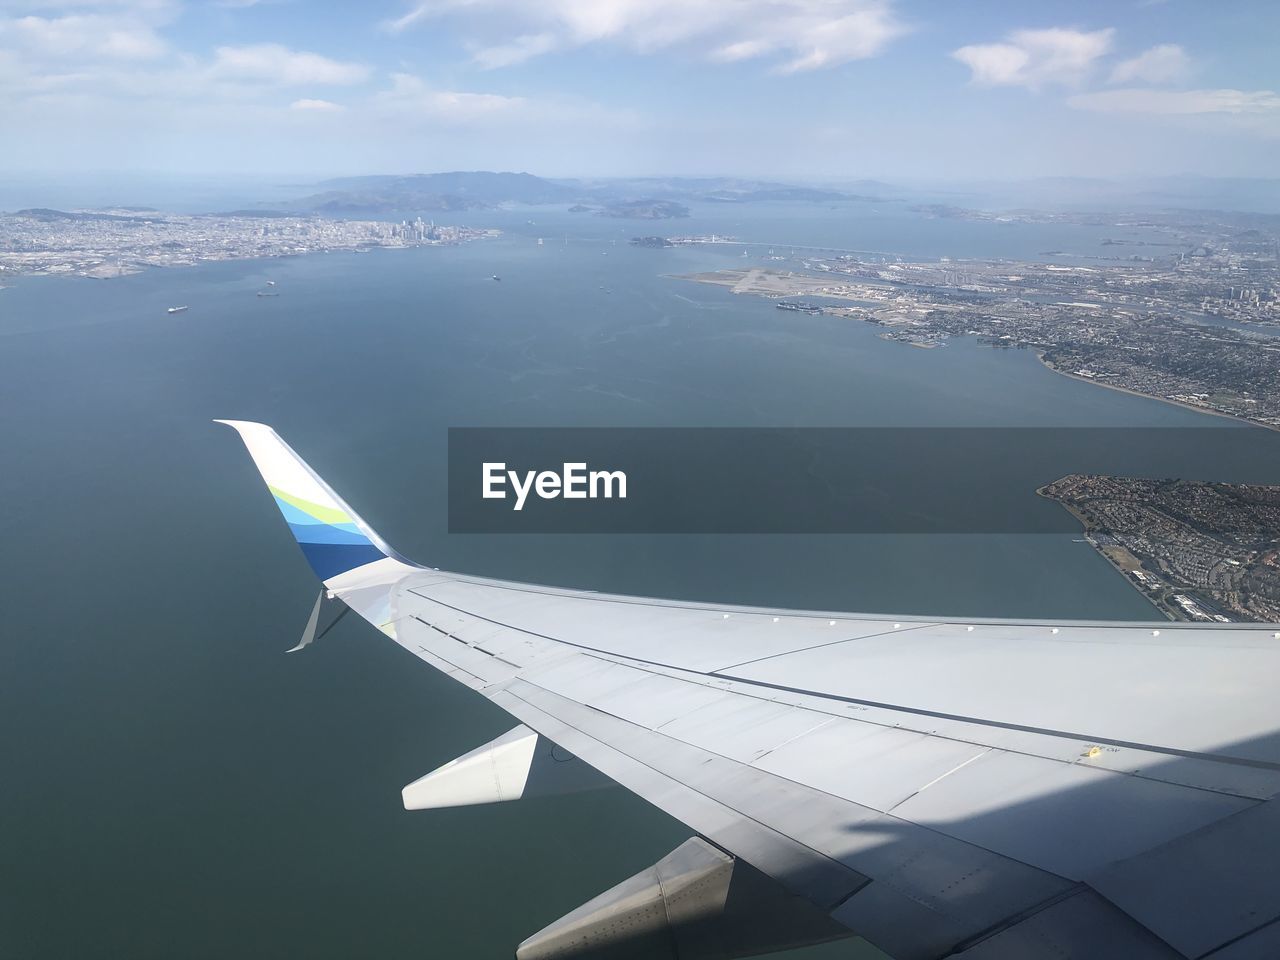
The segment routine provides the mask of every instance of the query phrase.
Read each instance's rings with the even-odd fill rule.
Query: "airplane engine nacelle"
[[[761,872],[699,838],[692,838],[654,865],[581,906],[520,944],[516,960],[730,960],[849,937],[851,932],[807,901],[791,895]]]

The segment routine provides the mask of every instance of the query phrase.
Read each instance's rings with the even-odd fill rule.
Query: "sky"
[[[1280,176],[1280,6],[1273,0],[1059,0],[963,2],[912,0],[368,0],[359,3],[292,0],[0,0],[0,175],[92,176],[115,170],[162,175],[318,177],[463,169],[523,170],[546,176],[724,175],[781,178],[795,181],[1016,179],[1049,176],[1130,177],[1181,174],[1253,177]]]

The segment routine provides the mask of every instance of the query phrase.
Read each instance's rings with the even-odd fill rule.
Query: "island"
[[[662,248],[682,246],[720,244],[737,243],[736,238],[714,234],[706,235],[685,235],[669,237],[655,236],[642,236],[634,237],[629,241],[631,245],[652,248]]]

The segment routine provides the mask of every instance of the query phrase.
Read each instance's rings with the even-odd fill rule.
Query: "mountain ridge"
[[[776,181],[729,178],[695,178],[661,177],[597,179],[547,179],[525,172],[487,171],[452,171],[404,175],[376,175],[335,178],[314,183],[317,192],[287,201],[263,205],[319,213],[338,214],[452,211],[491,207],[509,203],[590,205],[617,215],[628,208],[641,209],[693,201],[729,203],[770,201],[807,202],[839,202],[889,199],[820,187],[799,186]]]

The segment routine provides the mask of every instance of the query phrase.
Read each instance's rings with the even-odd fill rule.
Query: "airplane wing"
[[[267,425],[223,420],[238,431],[308,559],[328,591],[413,655],[493,701],[519,722],[511,732],[404,788],[408,809],[497,801],[614,781],[684,823],[698,835],[658,863],[569,914],[520,945],[519,958],[738,957],[857,934],[899,960],[1248,960],[1280,957],[1280,699],[1280,626],[952,620],[767,609],[603,595],[485,579],[421,567],[394,553]]]

